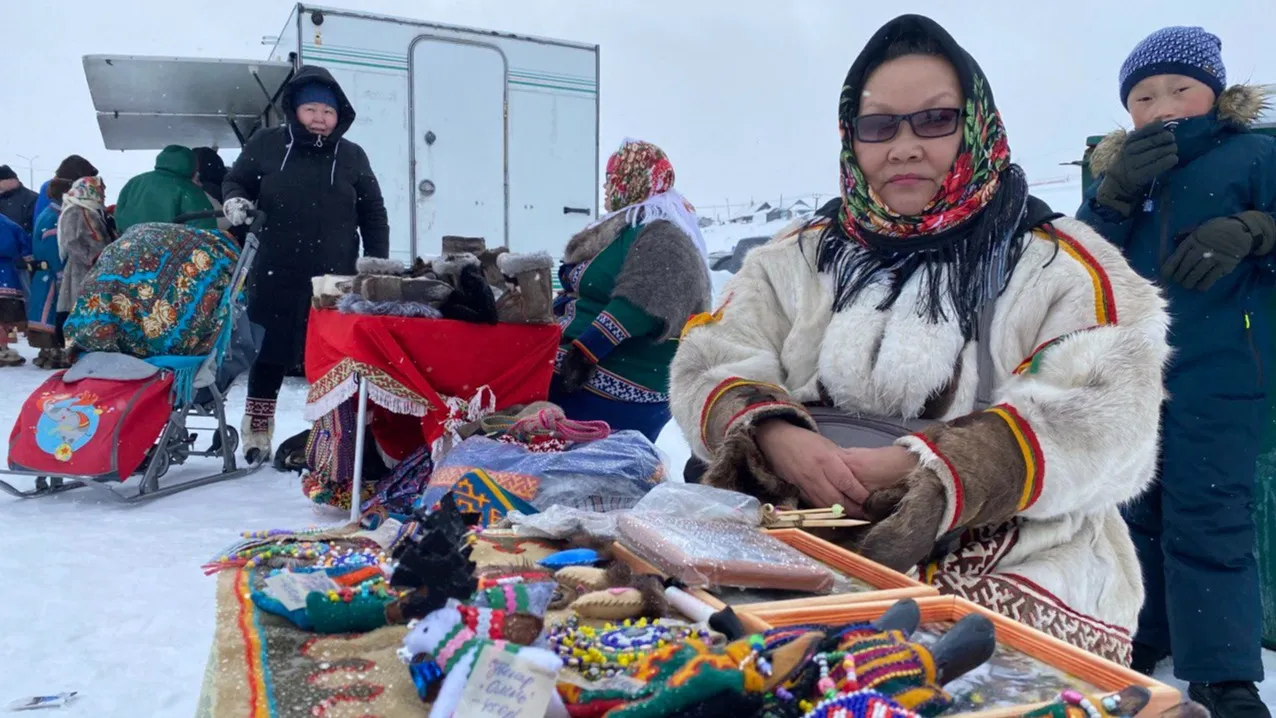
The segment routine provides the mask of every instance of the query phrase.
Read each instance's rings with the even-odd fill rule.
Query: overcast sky
[[[1116,76],[1120,63],[1138,40],[1157,27],[1175,24],[1202,25],[1221,37],[1229,82],[1276,83],[1276,59],[1271,26],[1276,0],[1039,0],[973,1],[887,0],[331,0],[331,6],[601,45],[601,130],[603,159],[625,135],[651,140],[667,149],[676,168],[678,187],[698,206],[836,190],[836,103],[845,72],[871,32],[898,13],[919,11],[940,21],[985,68],[1008,126],[1012,152],[1034,182],[1074,173],[1058,163],[1080,158],[1085,137],[1129,123],[1118,97]],[[61,158],[75,151],[99,166],[111,190],[152,165],[154,152],[108,152],[103,148],[81,62],[84,53],[266,58],[262,37],[279,33],[294,3],[283,0],[99,0],[90,7],[1,0],[5,65],[0,74],[0,163],[10,163],[25,181],[28,163],[16,155],[35,156],[36,183],[48,178]]]

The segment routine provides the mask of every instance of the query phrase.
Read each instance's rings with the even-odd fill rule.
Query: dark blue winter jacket
[[[18,262],[29,256],[31,251],[29,237],[23,227],[0,214],[0,296],[22,298],[25,294],[20,272]]]
[[[1206,291],[1190,290],[1161,275],[1161,268],[1188,234],[1208,220],[1251,210],[1276,212],[1276,139],[1247,130],[1262,110],[1262,91],[1244,86],[1226,89],[1211,114],[1182,121],[1173,130],[1178,144],[1179,166],[1155,180],[1142,207],[1136,206],[1128,220],[1093,200],[1104,171],[1117,156],[1125,133],[1114,133],[1103,140],[1091,156],[1091,167],[1098,178],[1088,190],[1077,216],[1119,247],[1137,272],[1163,286],[1171,313],[1170,341],[1175,351],[1165,378],[1171,398],[1195,397],[1212,399],[1257,398],[1264,394],[1264,371],[1276,370],[1270,366],[1272,330],[1270,312],[1276,280],[1276,253],[1260,258],[1248,257]]]

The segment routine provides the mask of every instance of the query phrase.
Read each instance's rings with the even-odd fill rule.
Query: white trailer
[[[83,62],[107,150],[157,150],[170,143],[192,146],[238,147],[258,128],[278,124],[280,91],[299,65],[325,66],[341,85],[359,115],[346,136],[364,147],[383,189],[391,228],[391,255],[405,260],[439,253],[444,235],[481,236],[492,246],[503,245],[516,252],[544,250],[558,257],[568,237],[599,215],[599,47],[320,7],[297,3],[266,61],[90,55]]]

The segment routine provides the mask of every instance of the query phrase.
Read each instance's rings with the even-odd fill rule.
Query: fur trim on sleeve
[[[707,484],[747,493],[772,502],[796,499],[798,490],[773,473],[756,442],[756,428],[769,419],[782,419],[814,431],[818,428],[804,408],[778,386],[740,379],[728,379],[710,393],[701,416],[702,437],[713,458],[703,480]]]
[[[692,243],[675,225],[666,221],[655,221],[644,226],[631,248],[617,280],[613,295],[627,300],[664,325],[659,341],[665,341],[678,336],[689,318],[707,311],[710,299],[710,284],[707,267]]]

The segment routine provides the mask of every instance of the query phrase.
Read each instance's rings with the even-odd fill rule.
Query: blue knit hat
[[[1226,81],[1225,69],[1221,55],[1221,39],[1198,26],[1172,26],[1157,30],[1140,42],[1123,63],[1119,74],[1121,102],[1128,107],[1128,96],[1134,85],[1148,77],[1165,74],[1176,74],[1191,77],[1209,86],[1217,96],[1223,91]]]
[[[332,88],[325,83],[317,81],[311,81],[297,88],[293,96],[294,106],[298,107],[310,103],[322,103],[339,112],[339,103],[336,94]]]

